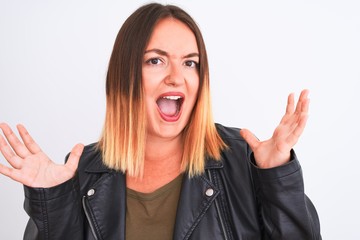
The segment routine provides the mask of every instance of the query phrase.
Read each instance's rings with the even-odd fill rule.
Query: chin
[[[184,127],[181,128],[180,126],[170,126],[166,127],[163,127],[157,134],[163,138],[169,139],[178,137],[179,136],[182,134],[182,129],[183,131]]]
[[[148,130],[148,136],[156,137],[166,139],[171,139],[179,137],[182,133],[186,125],[180,121],[174,122],[166,122],[160,121],[160,124],[157,124],[157,126],[151,127]]]

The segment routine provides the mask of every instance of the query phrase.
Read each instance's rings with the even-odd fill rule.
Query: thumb
[[[252,132],[247,129],[241,129],[240,132],[240,134],[245,140],[249,145],[252,150],[254,151],[257,147],[260,141],[258,140]]]
[[[67,162],[66,164],[69,168],[75,172],[78,166],[79,160],[84,148],[84,145],[82,144],[76,144],[71,151]]]

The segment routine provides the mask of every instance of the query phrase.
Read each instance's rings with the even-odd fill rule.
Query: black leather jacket
[[[217,125],[219,133],[230,148],[222,153],[222,161],[207,160],[205,174],[191,178],[184,176],[177,212],[176,221],[173,240],[191,239],[198,240],[220,239],[233,240],[285,239],[289,240],[296,239],[306,240],[315,239],[321,239],[319,221],[315,208],[304,192],[303,179],[300,165],[293,151],[291,161],[283,166],[271,169],[259,169],[253,164],[252,154],[247,144],[239,134],[239,129],[229,128]],[[23,239],[99,239],[104,240],[125,239],[126,188],[125,175],[109,169],[103,165],[100,152],[95,150],[93,145],[89,145],[85,149],[81,158],[77,174],[74,178],[58,186],[46,189],[25,187],[25,202],[24,207],[30,218]]]

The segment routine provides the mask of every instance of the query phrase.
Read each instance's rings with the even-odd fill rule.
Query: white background
[[[232,1],[223,0],[214,2],[168,1],[182,7],[192,15],[202,30],[207,46],[210,64],[213,107],[216,121],[225,125],[250,128],[261,140],[270,137],[284,111],[288,93],[293,92],[299,93],[304,87],[311,90],[310,118],[306,130],[295,148],[303,168],[307,194],[314,202],[320,216],[323,239],[360,239],[359,222],[360,209],[359,182],[358,172],[360,167],[358,154],[360,129],[359,99],[360,61],[360,2],[356,0],[260,1]],[[97,140],[103,124],[105,103],[104,85],[108,61],[117,32],[125,19],[145,1],[106,1],[84,0],[78,1],[0,0],[0,122],[8,122],[13,128],[18,123],[23,123],[46,153],[56,162],[61,163],[67,152],[78,142],[88,144]],[[0,175],[0,227],[1,239],[22,239],[22,234],[28,217],[22,208],[24,196],[22,186]],[[6,164],[5,158],[0,157],[0,162]]]

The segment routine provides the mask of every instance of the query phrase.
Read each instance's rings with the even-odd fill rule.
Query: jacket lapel
[[[83,207],[88,211],[88,220],[94,229],[99,239],[110,239],[108,240],[116,239],[125,240],[126,202],[126,190],[125,175],[120,172],[112,171],[103,164],[100,157],[86,168],[85,172],[91,175],[101,174],[101,177],[96,182],[91,185],[85,194],[85,203]]]
[[[191,178],[187,175],[185,175],[183,180],[181,192],[177,211],[175,227],[174,232],[174,240],[180,240],[189,239],[192,233],[198,224],[202,219],[220,192],[218,188],[205,177],[205,175],[195,177]],[[205,169],[221,168],[222,164],[220,161],[208,160]]]

